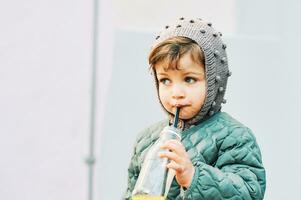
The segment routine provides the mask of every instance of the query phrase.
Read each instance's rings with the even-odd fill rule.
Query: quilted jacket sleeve
[[[131,158],[130,165],[128,169],[127,189],[123,195],[122,200],[131,200],[131,194],[133,190],[138,177],[136,171],[135,172],[136,167],[135,164],[137,163],[136,158],[136,153],[135,148]]]
[[[230,134],[222,141],[219,151],[218,158],[213,166],[198,161],[195,166],[195,173],[190,187],[185,191],[182,190],[181,194],[175,199],[184,199],[199,200],[204,199],[208,200],[237,199],[244,199],[248,200],[254,199],[258,200],[263,198],[265,190],[265,171],[262,164],[260,151],[255,139],[250,129],[241,127],[232,130]]]

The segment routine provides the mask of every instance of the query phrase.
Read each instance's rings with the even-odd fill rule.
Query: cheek
[[[204,100],[206,95],[207,89],[206,91],[206,87],[205,84],[202,88],[201,86],[200,94],[200,98],[203,102]]]
[[[161,87],[159,87],[159,96],[160,100],[165,107],[168,101],[168,94],[166,90]]]
[[[201,84],[200,86],[199,84],[199,88],[198,86],[193,93],[192,97],[196,107],[199,109],[201,108],[201,107],[204,103],[206,95],[206,86],[205,84]]]

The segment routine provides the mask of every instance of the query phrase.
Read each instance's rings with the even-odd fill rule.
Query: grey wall
[[[263,161],[267,171],[267,187],[265,199],[281,199],[288,198],[295,199],[298,195],[298,181],[301,177],[300,171],[301,163],[298,157],[299,151],[298,144],[300,140],[298,125],[301,121],[299,114],[301,107],[298,103],[301,97],[298,91],[300,91],[298,51],[301,41],[297,36],[300,31],[298,24],[298,10],[301,4],[295,1],[284,4],[284,1],[256,1],[234,1],[234,18],[228,16],[224,18],[223,14],[227,13],[226,8],[222,13],[212,10],[211,15],[204,15],[213,21],[213,25],[224,33],[224,39],[228,45],[228,52],[230,67],[233,73],[230,79],[226,96],[228,101],[223,110],[229,113],[252,129],[262,150]],[[143,25],[139,23],[139,19],[135,19],[134,25],[129,22],[129,29],[118,30],[115,55],[117,59],[114,63],[108,104],[105,112],[107,116],[105,123],[106,127],[103,132],[102,143],[103,153],[102,160],[109,165],[103,165],[104,177],[102,187],[102,198],[110,198],[117,199],[125,188],[126,171],[128,164],[133,142],[139,130],[153,121],[162,119],[162,112],[158,104],[157,99],[151,88],[149,76],[146,72],[148,46],[152,40],[155,32],[148,29],[143,31]],[[167,18],[164,22],[164,17],[169,18],[176,15],[165,9],[166,13],[160,12],[164,5],[153,18],[154,22],[161,15],[161,24],[169,23]],[[212,8],[222,2],[217,1],[207,5]],[[225,31],[219,27],[227,26],[227,22],[231,28]],[[116,117],[122,121],[116,127]],[[121,107],[121,102],[131,106]],[[111,177],[115,177],[114,181],[107,181]],[[175,5],[182,4],[176,1]],[[115,157],[120,157],[117,162]],[[122,133],[118,127],[122,127]]]
[[[120,198],[120,193],[124,188],[126,181],[125,176],[127,172],[127,167],[132,150],[131,148],[138,132],[143,128],[153,122],[161,118],[160,108],[156,100],[156,96],[151,77],[147,70],[148,66],[145,64],[148,48],[147,44],[152,37],[147,34],[118,30],[116,34],[115,49],[114,55],[119,59],[114,60],[112,72],[111,84],[109,88],[107,103],[105,108],[104,127],[101,142],[102,152],[100,161],[101,181],[100,189],[101,199],[116,199]]]

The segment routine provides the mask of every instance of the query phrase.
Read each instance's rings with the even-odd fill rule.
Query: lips
[[[190,106],[189,105],[188,103],[176,103],[172,104],[173,107],[177,107],[181,108],[186,106]]]
[[[174,107],[178,107],[181,108],[189,105],[176,104]]]

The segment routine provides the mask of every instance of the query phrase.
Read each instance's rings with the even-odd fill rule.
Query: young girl
[[[175,24],[166,26],[164,30],[158,35],[149,55],[149,63],[155,79],[159,100],[169,119],[157,123],[147,128],[138,136],[128,171],[128,185],[123,199],[131,199],[131,195],[139,174],[145,156],[150,147],[154,144],[163,128],[172,122],[176,108],[180,108],[180,121],[179,126],[182,130],[181,141],[170,140],[161,147],[170,151],[157,156],[168,158],[170,162],[166,167],[175,170],[176,174],[168,194],[167,199],[173,200],[178,199],[263,199],[265,190],[265,171],[262,163],[260,150],[252,131],[226,113],[221,111],[221,104],[226,102],[224,96],[228,78],[231,74],[228,68],[226,52],[226,46],[221,39],[221,33],[217,32],[212,28],[212,24],[199,19],[190,19],[180,18]]]

